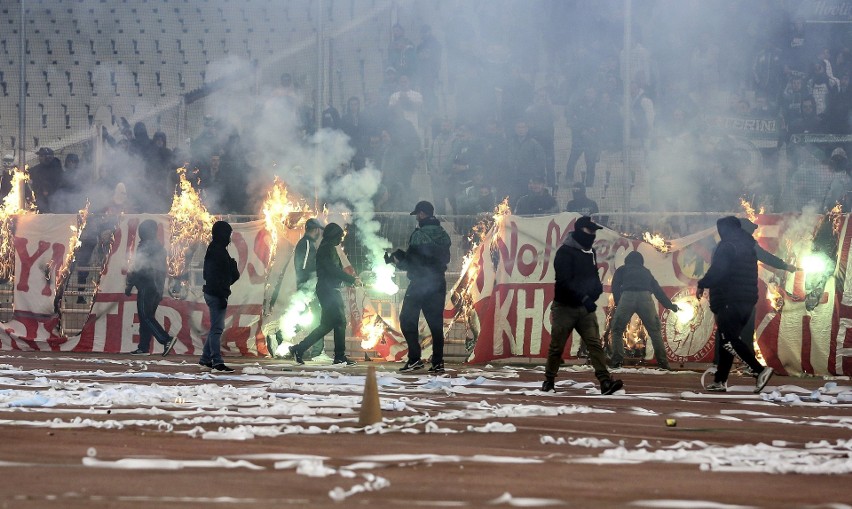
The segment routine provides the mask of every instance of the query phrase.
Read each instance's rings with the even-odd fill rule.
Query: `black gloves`
[[[596,304],[595,303],[592,299],[587,296],[585,296],[582,300],[583,305],[588,312],[590,313],[594,312],[597,308]]]
[[[394,263],[393,256],[389,253],[385,253],[384,256],[384,260],[386,264],[390,264]]]
[[[124,293],[127,297],[131,296],[133,287],[132,285],[126,285]]]

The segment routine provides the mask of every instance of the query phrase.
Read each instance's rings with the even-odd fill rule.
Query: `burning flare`
[[[70,226],[71,236],[70,234],[68,249],[67,253],[60,268],[57,288],[63,288],[68,276],[70,275],[71,267],[78,249],[81,245],[81,234],[86,224],[88,217],[90,203],[87,201],[84,208],[78,211],[77,224]]]
[[[210,242],[211,232],[214,219],[202,202],[199,195],[186,177],[186,167],[181,167],[176,170],[179,177],[179,184],[175,194],[169,215],[171,219],[171,238],[169,246],[168,266],[169,276],[179,278],[185,274],[187,253],[197,245]]]
[[[377,313],[373,313],[365,312],[361,321],[360,328],[362,338],[361,347],[366,350],[371,350],[376,347],[386,331],[388,326],[381,316]]]

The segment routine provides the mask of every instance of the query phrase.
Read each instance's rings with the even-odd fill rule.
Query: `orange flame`
[[[301,226],[311,216],[311,210],[306,204],[292,201],[288,196],[288,190],[276,175],[272,187],[268,193],[262,207],[266,230],[270,234],[271,248],[270,259],[274,258],[278,245],[280,224],[289,229],[295,229]]]
[[[174,197],[170,212],[170,232],[171,236],[168,260],[168,268],[170,277],[177,277],[183,275],[186,270],[186,254],[195,245],[209,242],[211,238],[211,232],[214,219],[202,202],[197,192],[186,177],[186,166],[176,169],[179,179],[179,185]]]
[[[361,336],[364,338],[361,342],[361,347],[366,350],[371,350],[375,348],[387,330],[387,325],[378,313],[370,313],[365,310],[360,325]]]
[[[651,245],[660,252],[665,253],[670,251],[670,247],[668,242],[659,234],[653,234],[653,235],[649,232],[644,232],[643,236],[643,240]]]
[[[740,204],[747,217],[750,221],[755,222],[757,215],[765,213],[765,207],[761,206],[759,210],[756,210],[750,202],[745,199],[746,198],[740,197]]]
[[[13,174],[10,193],[0,203],[0,280],[11,280],[14,276],[15,264],[13,238],[13,226],[15,216],[36,213],[33,205],[32,193],[27,193],[25,184],[30,180],[27,171],[22,172],[15,168]],[[30,198],[24,208],[20,207],[23,192],[26,198]]]
[[[78,249],[82,244],[80,236],[86,224],[88,217],[90,203],[87,201],[83,209],[78,212],[77,224],[70,226],[71,236],[70,234],[68,249],[67,253],[60,268],[57,288],[61,288],[69,275],[71,266]]]
[[[832,222],[833,232],[835,236],[839,235],[843,222],[843,212],[842,207],[840,203],[836,203],[834,207],[829,211],[829,216]]]

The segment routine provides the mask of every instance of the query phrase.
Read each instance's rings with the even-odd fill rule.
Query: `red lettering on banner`
[[[50,296],[52,293],[50,282],[59,272],[64,257],[65,249],[65,245],[58,243],[51,243],[42,240],[38,242],[38,246],[35,252],[31,255],[27,252],[28,239],[21,237],[17,237],[13,240],[17,256],[21,266],[21,273],[17,276],[18,282],[16,289],[21,292],[30,292],[29,280],[33,265],[46,251],[52,247],[52,254],[51,259],[53,263],[49,265],[50,269],[54,274],[50,277],[46,274],[44,287],[40,293],[45,296]]]
[[[539,281],[543,280],[551,265],[551,257],[554,256],[554,251],[559,249],[563,243],[569,232],[569,227],[562,231],[560,226],[555,220],[551,220],[548,225],[545,240],[543,261],[542,264],[542,270],[539,277]]]
[[[519,273],[525,277],[529,277],[534,272],[538,262],[538,252],[535,247],[529,244],[524,244],[519,250],[517,256],[517,264]],[[532,260],[528,263],[524,261],[524,257],[525,253],[532,253]]]
[[[517,254],[518,235],[517,226],[514,221],[509,220],[507,225],[506,222],[504,228],[510,230],[510,244],[508,247],[501,236],[496,238],[495,240],[498,249],[499,255],[503,265],[504,270],[510,277],[514,271],[516,252]]]

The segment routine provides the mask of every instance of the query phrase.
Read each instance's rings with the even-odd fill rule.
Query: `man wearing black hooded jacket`
[[[205,283],[203,287],[204,299],[208,306],[210,317],[210,327],[201,357],[198,362],[200,366],[218,372],[230,373],[235,370],[225,365],[221,353],[221,338],[224,328],[224,321],[228,303],[228,299],[231,294],[230,287],[238,280],[240,276],[237,264],[227,251],[227,247],[230,243],[232,230],[230,224],[224,221],[216,221],[212,227],[212,238],[205,255],[203,273]]]
[[[134,355],[149,355],[150,340],[153,335],[159,343],[164,345],[163,357],[168,355],[177,341],[177,337],[171,337],[155,319],[155,314],[164,293],[165,280],[167,275],[166,252],[163,246],[157,239],[157,223],[150,219],[142,222],[138,228],[140,242],[136,249],[132,265],[126,279],[125,295],[130,296],[134,287],[137,289],[137,312],[139,319],[139,343],[137,348],[129,354]]]
[[[317,278],[316,293],[321,309],[320,323],[302,342],[288,349],[298,365],[305,364],[302,355],[317,342],[322,340],[326,334],[333,331],[334,343],[334,366],[352,366],[356,364],[345,355],[346,345],[345,341],[346,319],[345,306],[340,291],[341,284],[361,286],[361,279],[344,271],[337,249],[343,239],[344,231],[337,223],[330,223],[325,227],[321,242],[316,252],[316,268]]]
[[[784,270],[790,272],[794,272],[798,270],[796,266],[788,263],[767,251],[755,241],[755,250],[758,262],[776,269]],[[748,347],[752,354],[754,355],[755,309],[753,308],[748,321],[742,330],[741,335],[744,344]],[[740,218],[741,228],[752,236],[757,229],[758,225],[746,218]],[[719,331],[717,328],[716,336],[714,364],[718,365],[722,343]]]
[[[546,392],[555,391],[555,380],[568,338],[572,331],[576,331],[587,348],[590,360],[600,384],[602,394],[612,394],[623,387],[623,382],[611,378],[606,365],[606,358],[601,344],[598,320],[595,314],[597,300],[603,292],[596,261],[596,253],[593,246],[597,230],[603,228],[584,215],[575,222],[574,231],[569,234],[557,252],[554,260],[555,278],[554,298],[551,308],[551,338],[542,390]]]
[[[710,307],[715,315],[722,347],[718,364],[713,383],[706,386],[706,390],[713,392],[726,392],[729,373],[736,355],[747,364],[757,376],[756,386],[754,392],[759,393],[767,384],[773,373],[773,369],[760,364],[741,336],[743,329],[747,322],[758,299],[757,280],[757,257],[754,238],[741,227],[740,220],[731,215],[717,220],[717,228],[721,239],[713,255],[710,267],[704,277],[699,281],[696,295],[700,300],[706,288],[710,290]]]
[[[661,334],[661,326],[656,307],[651,298],[652,293],[662,305],[672,311],[678,311],[678,307],[672,303],[650,271],[644,265],[644,259],[638,251],[632,251],[625,258],[624,265],[618,268],[614,273],[611,285],[613,297],[617,307],[612,319],[612,343],[613,349],[612,368],[621,368],[624,354],[623,335],[627,325],[634,314],[638,314],[651,339],[658,368],[670,370]]]

